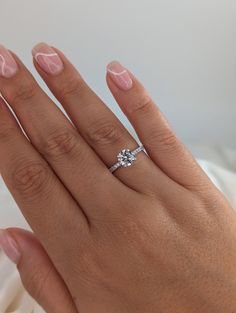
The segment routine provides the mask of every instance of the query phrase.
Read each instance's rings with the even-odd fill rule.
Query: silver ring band
[[[136,159],[136,155],[140,152],[143,151],[145,152],[144,146],[142,145],[139,146],[139,147],[132,151],[128,150],[130,149],[125,149],[121,150],[119,154],[117,156],[118,162],[109,168],[109,171],[112,173],[116,170],[121,167],[128,167],[132,165],[133,165],[137,158]]]

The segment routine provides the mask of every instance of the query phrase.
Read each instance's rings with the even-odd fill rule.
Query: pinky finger
[[[8,257],[16,264],[23,284],[25,288],[28,292],[46,312],[55,313],[61,312],[76,313],[77,312],[72,299],[65,284],[52,263],[41,244],[34,235],[34,234],[28,231],[17,228],[9,228],[5,230],[0,230],[0,246]]]

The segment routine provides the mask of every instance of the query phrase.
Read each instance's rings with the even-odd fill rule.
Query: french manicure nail
[[[127,90],[131,89],[133,85],[133,82],[130,75],[127,70],[127,69],[122,66],[119,62],[115,61],[114,61],[109,64],[108,63],[107,70],[108,74],[109,74],[116,85],[121,89],[126,91]]]
[[[56,75],[58,74],[63,70],[64,66],[62,61],[57,52],[51,47],[44,43],[41,43],[37,45],[32,49],[32,54],[39,66],[47,73],[52,75]]]
[[[10,52],[2,45],[0,45],[0,76],[4,77],[9,78],[15,75],[18,70],[18,66],[15,60]]]
[[[0,230],[0,246],[6,255],[13,263],[18,264],[20,260],[21,254],[19,250],[18,246],[16,242],[10,234],[5,230]]]

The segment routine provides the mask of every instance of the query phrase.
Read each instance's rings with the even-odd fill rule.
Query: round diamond
[[[127,167],[132,165],[136,159],[135,155],[128,149],[123,149],[118,155],[118,160],[123,167]]]

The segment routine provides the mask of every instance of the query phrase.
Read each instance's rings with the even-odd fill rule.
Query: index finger
[[[0,97],[0,171],[7,186],[26,219],[46,249],[52,259],[58,259],[57,256],[62,254],[61,249],[61,245],[66,246],[69,240],[74,237],[75,231],[83,235],[78,238],[87,238],[88,228],[87,220],[81,209],[71,196],[46,162],[33,147],[21,131],[18,124],[4,102]],[[55,245],[55,237],[60,241],[60,245]],[[77,239],[76,243],[77,247],[81,240]]]

